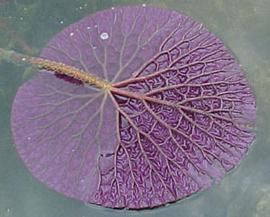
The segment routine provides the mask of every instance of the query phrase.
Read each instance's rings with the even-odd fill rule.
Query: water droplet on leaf
[[[103,40],[105,40],[109,38],[109,37],[108,33],[104,32],[100,34],[100,38]]]

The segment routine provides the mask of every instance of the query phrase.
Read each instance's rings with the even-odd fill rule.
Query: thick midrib
[[[32,57],[28,59],[28,62],[34,65],[36,65],[41,69],[43,69],[54,72],[54,73],[68,76],[81,81],[81,82],[97,87],[97,88],[106,90],[110,89],[111,85],[110,83],[90,73],[83,71],[71,66],[65,65],[65,64],[50,60],[41,58],[34,58]]]

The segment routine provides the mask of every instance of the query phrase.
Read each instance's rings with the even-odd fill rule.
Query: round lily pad
[[[179,12],[158,8],[138,6],[128,6],[105,10],[86,17],[64,29],[49,41],[41,53],[40,57],[66,64],[92,74],[111,83],[111,88],[107,90],[98,89],[73,78],[42,70],[18,89],[12,108],[12,131],[17,151],[30,172],[39,180],[51,188],[67,196],[88,203],[101,205],[106,207],[138,209],[158,206],[181,199],[204,189],[221,180],[224,174],[238,165],[254,138],[255,108],[255,99],[240,67],[237,61],[223,43],[202,24]]]

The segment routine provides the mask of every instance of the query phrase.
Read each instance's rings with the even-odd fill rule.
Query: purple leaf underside
[[[26,83],[18,90],[12,109],[12,129],[17,151],[32,174],[42,182],[67,196],[91,203],[114,208],[128,208],[137,209],[157,206],[186,197],[208,187],[214,182],[219,181],[225,173],[236,166],[246,152],[254,137],[252,129],[255,122],[255,101],[244,75],[235,59],[219,40],[201,24],[178,12],[150,7],[138,7],[132,6],[106,10],[87,17],[63,30],[52,39],[42,51],[41,57],[64,63],[92,73],[113,83],[113,89],[109,92],[98,90],[94,88],[66,78],[62,79],[50,73],[42,71]]]

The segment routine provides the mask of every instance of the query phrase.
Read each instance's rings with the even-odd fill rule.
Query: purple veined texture
[[[253,128],[255,121],[255,100],[237,61],[217,38],[201,24],[178,12],[158,8],[135,6],[127,6],[105,10],[84,18],[66,28],[51,39],[41,53],[41,57],[64,63],[92,73],[111,82],[114,87],[109,91],[102,91],[74,81],[69,82],[43,70],[19,88],[12,109],[12,130],[17,151],[31,173],[44,184],[67,196],[89,203],[101,205],[106,207],[138,209],[157,206],[181,199],[210,186],[221,179],[226,172],[238,165],[254,138]]]

